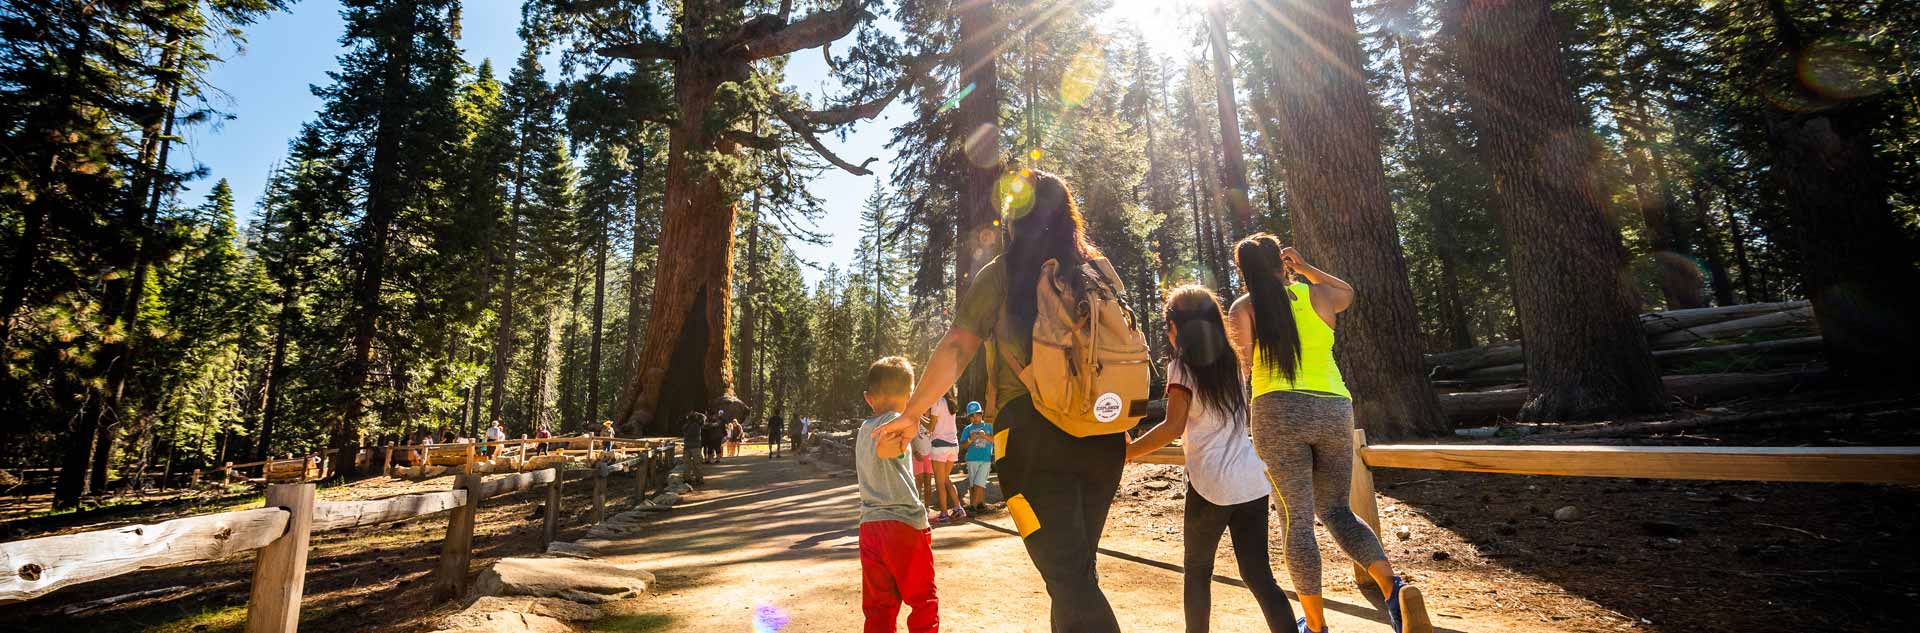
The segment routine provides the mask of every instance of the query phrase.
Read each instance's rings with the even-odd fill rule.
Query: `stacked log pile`
[[[1791,388],[1817,378],[1822,372],[1808,365],[1821,358],[1822,341],[1815,328],[1811,306],[1803,301],[1654,312],[1642,315],[1641,322],[1671,397],[1692,402],[1723,400],[1759,392]],[[1456,422],[1483,422],[1514,415],[1526,400],[1524,351],[1520,341],[1507,341],[1474,348],[1425,356],[1444,411]]]

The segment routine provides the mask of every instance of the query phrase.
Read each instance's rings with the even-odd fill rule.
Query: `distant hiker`
[[[789,436],[791,450],[798,456],[803,450],[809,428],[809,419],[802,417],[789,425],[790,438]]]
[[[486,434],[486,438],[488,442],[500,442],[507,440],[507,435],[501,422],[495,419],[492,423]],[[484,447],[483,454],[490,456],[497,454],[503,448],[498,445]]]
[[[912,469],[920,498],[927,503],[926,512],[934,513],[934,479],[933,475],[931,433],[922,426],[918,433],[910,442],[912,456]]]
[[[723,423],[725,412],[716,410],[714,417],[710,418],[703,426],[702,453],[706,463],[717,463],[720,458],[725,436],[725,427]]]
[[[604,420],[599,435],[605,438],[611,439],[615,437],[615,427],[612,420]],[[610,441],[604,443],[604,449],[609,451],[614,450],[616,446],[614,442]]]
[[[1124,468],[1125,434],[1144,414],[1150,369],[1144,338],[1124,315],[1124,282],[1086,237],[1085,221],[1067,184],[1056,175],[1019,168],[1009,174],[1001,224],[1008,239],[1003,253],[984,264],[959,302],[952,325],[931,355],[923,377],[898,418],[878,431],[885,437],[911,437],[922,415],[952,387],[977,353],[987,365],[987,412],[994,416],[998,445],[993,466],[1014,523],[1050,597],[1053,632],[1116,633],[1120,626],[1099,583],[1095,564],[1100,538]],[[1092,359],[1035,344],[1034,333],[1044,328],[1051,335],[1103,338]],[[1071,369],[1084,378],[1092,389],[1072,392],[1064,375]],[[1064,313],[1072,307],[1098,312],[1098,319],[1080,319]],[[1030,587],[1004,587],[1011,592]]]
[[[1187,482],[1183,530],[1185,630],[1189,633],[1208,632],[1214,565],[1222,533],[1230,530],[1239,573],[1261,609],[1270,633],[1294,632],[1297,624],[1288,599],[1275,580],[1268,552],[1269,499],[1271,490],[1265,468],[1248,437],[1245,394],[1239,359],[1228,338],[1218,297],[1204,287],[1190,284],[1171,291],[1163,310],[1173,357],[1167,363],[1166,420],[1128,445],[1128,460],[1137,459],[1169,444],[1174,438],[1182,438]]]
[[[912,365],[904,358],[896,356],[877,360],[867,370],[865,398],[873,414],[855,436],[854,459],[860,499],[859,547],[862,577],[862,599],[866,633],[894,632],[902,602],[912,609],[906,620],[909,633],[936,633],[939,628],[938,605],[932,557],[929,524],[908,466],[908,442],[893,434],[876,438],[875,430],[899,416],[914,382]]]
[[[784,438],[784,427],[781,408],[776,407],[767,422],[768,433],[767,437],[770,459],[776,459],[780,457],[780,445]]]
[[[1313,529],[1316,513],[1340,548],[1354,561],[1363,565],[1386,597],[1386,613],[1395,632],[1400,631],[1404,607],[1422,603],[1420,592],[1395,575],[1376,534],[1353,513],[1348,503],[1351,472],[1353,417],[1352,401],[1334,358],[1336,316],[1351,306],[1356,294],[1352,285],[1309,264],[1292,247],[1282,247],[1275,236],[1259,232],[1236,244],[1235,261],[1249,292],[1233,302],[1229,323],[1235,347],[1250,351],[1250,424],[1253,444],[1281,496],[1286,522],[1285,560],[1304,614],[1297,627],[1303,632],[1325,632],[1320,557]]]
[[[706,418],[701,412],[694,411],[686,414],[683,420],[682,437],[685,454],[686,474],[687,483],[691,485],[702,483],[700,463]]]
[[[725,456],[729,457],[738,456],[740,447],[745,438],[745,428],[740,420],[730,420],[726,427],[725,440]]]
[[[975,400],[967,404],[964,416],[969,424],[961,431],[965,448],[963,457],[966,465],[970,499],[969,508],[976,513],[985,511],[985,498],[994,450],[992,426],[984,421],[982,406]]]
[[[534,436],[537,439],[550,439],[552,435],[547,425],[543,422],[538,425],[538,429]],[[548,451],[549,442],[541,442],[536,444],[536,452],[543,454]]]
[[[932,467],[934,485],[933,498],[929,500],[931,506],[937,507],[939,514],[934,520],[937,524],[965,519],[966,512],[960,505],[960,498],[952,482],[952,472],[960,450],[956,415],[949,396],[936,400],[930,411],[933,418],[931,427]]]

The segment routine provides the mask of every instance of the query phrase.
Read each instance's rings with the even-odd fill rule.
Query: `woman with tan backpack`
[[[1008,203],[1000,224],[1008,233],[1006,252],[984,265],[960,302],[954,324],[931,355],[921,379],[898,420],[875,430],[874,436],[898,439],[915,435],[925,412],[954,385],[963,368],[985,347],[987,411],[995,411],[994,464],[1009,511],[1050,596],[1053,632],[1109,633],[1120,630],[1112,609],[1098,583],[1095,561],[1099,540],[1124,467],[1125,434],[1144,414],[1151,367],[1144,339],[1122,299],[1122,281],[1085,235],[1084,221],[1065,182],[1053,174],[1021,169],[1001,179]]]

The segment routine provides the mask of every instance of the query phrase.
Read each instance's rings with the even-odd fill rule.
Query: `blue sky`
[[[210,97],[214,106],[235,119],[184,131],[184,144],[176,148],[172,161],[177,168],[197,163],[210,169],[210,178],[191,183],[181,199],[189,204],[197,202],[216,179],[227,178],[234,188],[242,216],[251,215],[271,170],[285,155],[287,145],[303,123],[313,119],[321,103],[310,91],[310,85],[326,83],[342,49],[338,41],[344,27],[337,0],[306,0],[247,29],[244,48],[222,47],[227,60],[210,70],[209,82],[219,91]],[[875,156],[874,175],[863,177],[832,169],[809,186],[825,203],[827,214],[818,228],[835,239],[826,246],[799,246],[800,256],[823,266],[830,263],[848,264],[856,247],[861,202],[877,180],[890,178],[892,153],[883,147],[908,108],[895,104],[874,121],[860,123],[844,141],[829,136],[821,139],[853,163]],[[464,6],[461,45],[467,60],[475,65],[491,57],[502,81],[523,46],[516,34],[520,3],[507,0],[471,0]],[[788,82],[815,96],[830,88],[823,60],[816,50],[796,54],[788,68]],[[817,281],[821,273],[809,272],[809,281]]]

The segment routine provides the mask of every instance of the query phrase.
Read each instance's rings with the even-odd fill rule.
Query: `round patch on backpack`
[[[1123,399],[1116,393],[1109,392],[1103,394],[1096,399],[1093,408],[1094,417],[1101,423],[1111,422],[1120,417],[1123,409]]]

